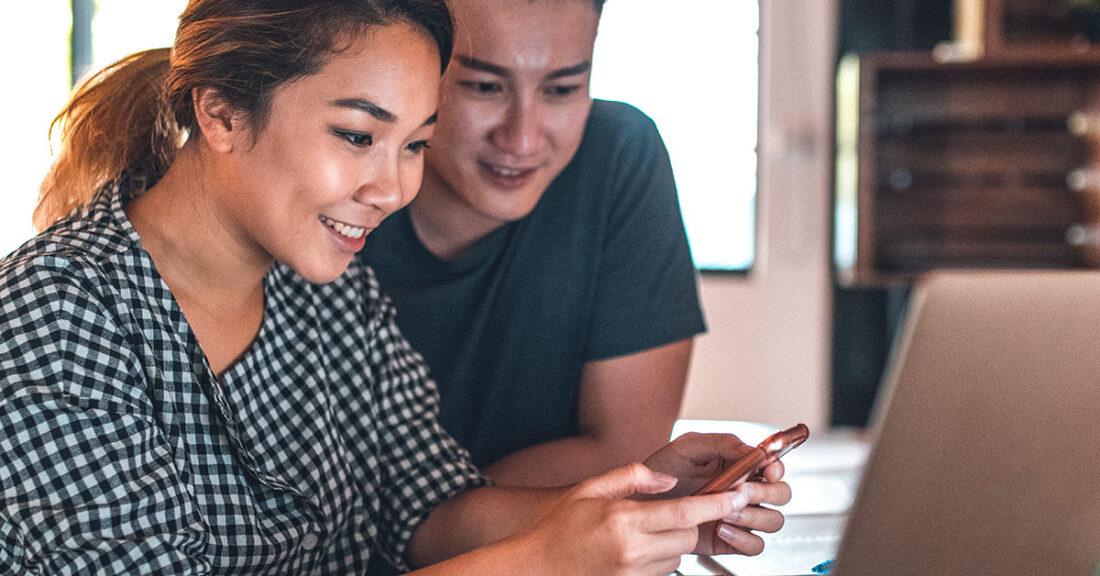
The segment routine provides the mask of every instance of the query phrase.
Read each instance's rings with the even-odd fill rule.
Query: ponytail
[[[75,210],[88,204],[101,188],[117,178],[126,170],[141,170],[155,180],[161,176],[171,162],[184,136],[164,98],[164,87],[169,68],[170,49],[163,48],[136,53],[109,66],[88,79],[78,88],[50,126],[50,135],[60,128],[61,143],[59,152],[42,184],[34,216],[34,226],[41,231]]]
[[[180,17],[174,47],[136,53],[106,68],[81,85],[49,129],[61,129],[61,149],[42,185],[33,223],[41,231],[91,201],[102,188],[128,171],[141,172],[154,182],[163,176],[188,134],[199,134],[191,99],[195,88],[211,88],[248,122],[256,135],[263,127],[274,92],[288,82],[317,73],[330,58],[371,27],[407,22],[429,34],[439,50],[442,71],[450,58],[454,27],[445,0],[190,0]]]

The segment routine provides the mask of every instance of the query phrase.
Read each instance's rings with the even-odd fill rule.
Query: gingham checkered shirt
[[[394,325],[392,311],[369,270],[356,264],[336,282],[314,286],[278,264],[265,277],[264,316],[259,334],[243,358],[216,381],[196,339],[122,209],[125,193],[105,192],[84,212],[51,228],[0,263],[0,574],[355,574],[364,572],[374,550],[400,564],[413,530],[438,503],[459,492],[485,483],[464,452],[436,423],[438,395],[419,355],[411,350]]]

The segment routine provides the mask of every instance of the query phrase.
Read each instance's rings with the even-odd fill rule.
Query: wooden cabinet
[[[1015,51],[1083,49],[1088,47],[1086,32],[1087,24],[1083,21],[1084,15],[1074,13],[1066,7],[1074,2],[1070,0],[955,0],[960,1],[980,4],[979,12],[983,20],[981,41],[986,53],[994,55]]]
[[[841,278],[862,285],[886,285],[909,281],[922,273],[939,268],[1070,268],[1099,264],[1093,256],[1100,241],[1096,196],[1100,193],[1100,52],[1073,39],[1021,34],[1003,28],[999,47],[970,62],[940,62],[925,53],[880,53],[860,57],[858,77],[857,209],[855,258],[850,270],[841,270]],[[1005,43],[1011,38],[1030,38],[1011,46]]]

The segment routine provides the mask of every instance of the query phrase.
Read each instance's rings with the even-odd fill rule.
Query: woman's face
[[[450,194],[472,216],[498,225],[527,216],[546,189],[573,157],[580,143],[591,104],[588,92],[591,62],[599,17],[590,0],[451,0],[457,26],[453,60],[442,81],[440,121],[428,160],[429,169],[424,194]]]
[[[281,87],[274,94],[269,115],[254,141],[247,130],[234,145],[222,179],[228,193],[222,197],[244,243],[252,245],[258,258],[270,257],[287,265],[311,282],[328,282],[342,274],[369,234],[383,219],[412,200],[421,183],[424,147],[434,128],[440,73],[439,54],[431,37],[408,25],[397,24],[372,29],[348,49],[338,53],[317,73]]]

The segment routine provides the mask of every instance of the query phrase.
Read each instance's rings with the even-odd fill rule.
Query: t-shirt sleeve
[[[173,459],[173,453],[159,429],[142,387],[133,381],[134,365],[127,359],[125,339],[78,271],[71,270],[65,259],[49,259],[0,273],[0,416],[0,574],[208,574],[211,567],[204,557],[205,535]]]
[[[421,355],[413,350],[397,328],[394,311],[388,299],[382,296],[371,271],[369,275],[367,306],[368,333],[372,335],[369,359],[371,377],[376,381],[378,394],[376,398],[378,446],[376,451],[382,473],[380,489],[381,509],[377,549],[391,564],[406,569],[410,569],[405,554],[414,531],[440,503],[464,491],[487,484],[472,462],[469,453],[457,444],[438,422],[439,394]]]
[[[609,155],[598,164],[606,170],[608,203],[599,279],[587,358],[593,360],[634,353],[688,338],[706,330],[699,301],[695,270],[685,232],[668,152],[654,123],[637,109],[615,103],[617,123],[602,122],[597,128],[607,133],[597,135],[609,148]]]

